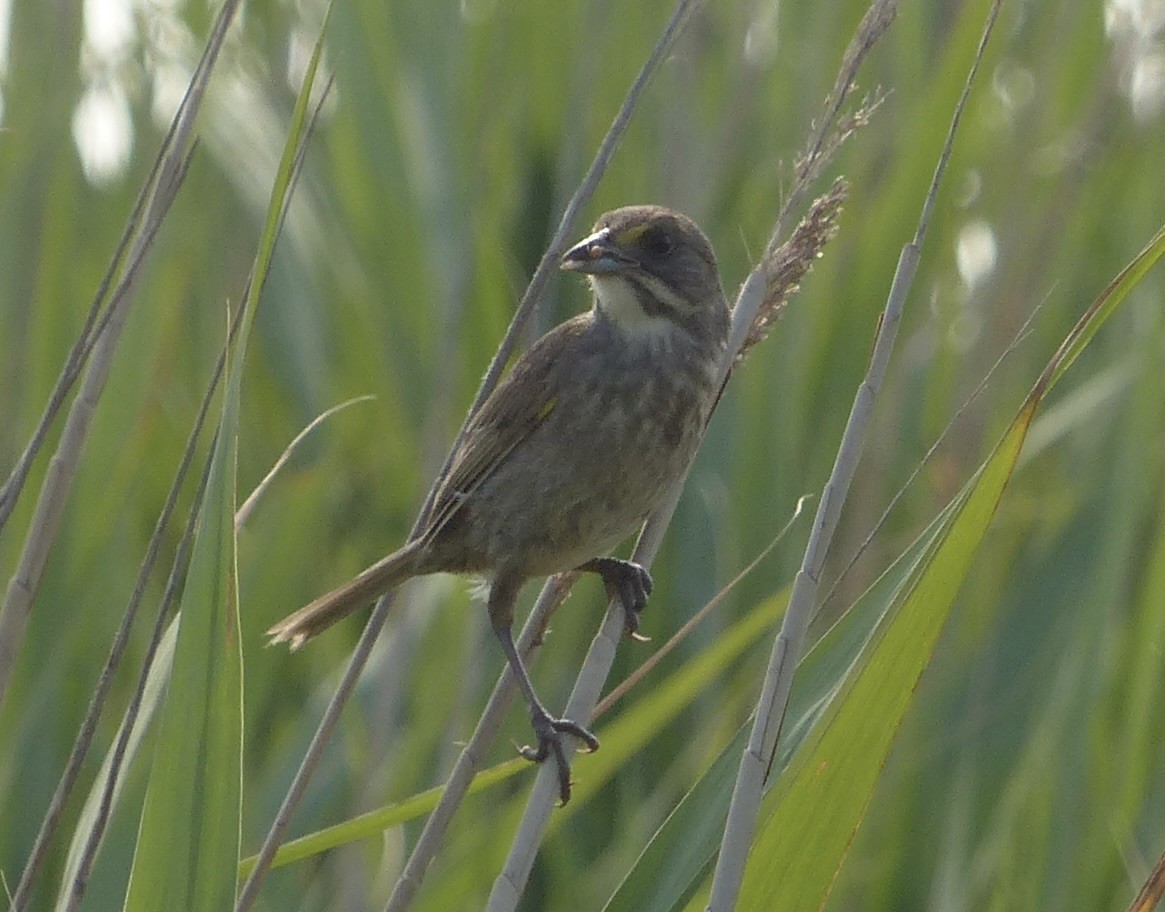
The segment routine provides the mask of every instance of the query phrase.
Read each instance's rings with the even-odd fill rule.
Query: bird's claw
[[[537,747],[524,746],[518,749],[521,756],[530,762],[543,763],[553,755],[557,768],[559,784],[560,806],[564,806],[569,801],[571,794],[570,763],[563,735],[570,735],[582,742],[589,753],[599,749],[599,741],[596,736],[584,727],[569,719],[556,719],[544,712],[534,711],[532,715],[532,723],[537,739]]]
[[[653,581],[648,571],[638,564],[628,562],[623,564],[615,582],[615,588],[624,608],[624,628],[627,635],[634,640],[645,641],[649,639],[638,634],[641,613],[653,588]]]
[[[609,599],[618,598],[624,607],[624,631],[630,638],[640,641],[648,640],[638,633],[641,613],[645,607],[654,584],[650,573],[642,566],[633,562],[608,557],[596,559],[588,567],[601,575]]]

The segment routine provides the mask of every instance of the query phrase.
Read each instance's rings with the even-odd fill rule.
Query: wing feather
[[[585,332],[591,318],[589,314],[583,314],[559,326],[536,342],[479,410],[458,449],[449,472],[436,497],[422,538],[432,540],[520,445],[553,413],[559,402],[556,392],[563,350]]]

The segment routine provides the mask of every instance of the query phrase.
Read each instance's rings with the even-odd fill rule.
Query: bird
[[[730,319],[713,246],[691,218],[658,204],[620,207],[599,217],[590,234],[564,252],[559,268],[586,276],[593,292],[591,309],[556,326],[530,346],[470,420],[434,496],[430,511],[411,540],[352,579],[285,618],[267,631],[271,643],[286,642],[294,650],[341,619],[412,578],[437,573],[482,575],[488,584],[487,612],[502,651],[528,707],[537,746],[520,748],[521,755],[534,762],[556,761],[560,804],[571,799],[571,769],[565,736],[573,736],[591,752],[599,748],[598,738],[579,722],[551,715],[537,695],[513,639],[514,602],[527,580],[573,570],[598,574],[609,596],[622,601],[626,631],[633,636],[654,583],[644,566],[608,554],[641,526],[688,470],[719,394]]]

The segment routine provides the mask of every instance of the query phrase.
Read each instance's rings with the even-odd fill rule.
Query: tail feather
[[[287,641],[294,652],[307,641],[353,612],[367,605],[377,597],[397,587],[409,579],[424,572],[419,567],[419,558],[422,542],[416,541],[404,546],[366,569],[350,581],[326,594],[288,616],[268,630],[269,645]]]

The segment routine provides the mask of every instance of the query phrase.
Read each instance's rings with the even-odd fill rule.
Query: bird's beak
[[[563,270],[572,271],[595,275],[604,275],[616,273],[635,263],[634,259],[626,255],[611,238],[610,230],[605,228],[582,240],[565,253],[560,265]]]

